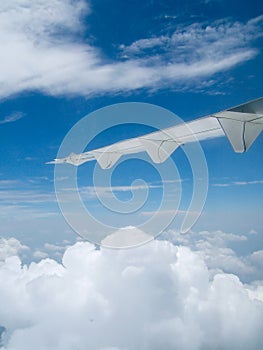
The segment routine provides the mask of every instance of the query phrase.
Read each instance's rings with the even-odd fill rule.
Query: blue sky
[[[103,208],[96,197],[93,181],[95,162],[86,163],[78,168],[78,185],[86,207],[100,222],[115,225],[117,234],[137,236],[145,233],[137,226],[157,211],[160,219],[152,230],[166,222],[171,211],[181,198],[178,216],[158,239],[135,249],[106,249],[82,240],[69,226],[60,211],[54,190],[54,166],[45,164],[55,158],[63,139],[76,123],[88,114],[90,130],[81,130],[90,138],[102,125],[102,118],[92,119],[91,113],[109,105],[130,102],[154,104],[174,113],[187,122],[263,96],[262,82],[263,68],[263,7],[261,1],[191,0],[129,0],[11,0],[0,2],[0,138],[1,146],[0,179],[0,350],[78,350],[168,349],[193,350],[218,349],[261,350],[263,346],[262,332],[263,318],[263,231],[262,208],[263,189],[262,134],[245,154],[236,154],[225,137],[202,142],[209,175],[209,186],[207,198],[201,217],[186,235],[177,231],[194,191],[191,167],[182,149],[177,149],[166,163],[154,167],[147,154],[120,162],[113,173],[111,186],[97,186],[97,192],[107,204],[112,187],[117,198],[125,202],[133,197],[129,186],[138,179],[145,181],[134,183],[134,196],[143,195],[148,184],[149,196],[144,206],[132,215],[117,215]],[[88,148],[97,148],[151,131],[152,127],[127,124],[127,114],[117,121],[123,123],[94,137]],[[158,212],[164,186],[168,189],[165,207]],[[68,182],[68,176],[62,172],[74,169],[69,165],[63,168],[58,183]],[[165,127],[171,124],[163,112],[158,121]],[[164,181],[158,172],[160,168],[168,169],[173,164]],[[89,228],[93,237],[102,233]],[[79,145],[77,139],[72,145],[72,151]],[[98,178],[109,172],[100,170]],[[202,185],[203,175],[195,179]]]
[[[1,64],[0,114],[1,152],[0,174],[2,223],[0,232],[3,237],[14,236],[21,239],[47,241],[56,235],[73,235],[61,216],[54,197],[53,176],[53,167],[44,164],[56,156],[59,146],[65,135],[76,122],[89,113],[110,104],[126,102],[143,102],[155,104],[172,111],[186,121],[200,117],[262,96],[262,7],[258,1],[250,2],[200,1],[126,2],[111,0],[102,3],[98,1],[78,1],[74,6],[69,0],[63,3],[59,1],[45,5],[40,1],[30,5],[26,0],[20,5],[15,1],[1,6],[1,38],[2,45]],[[245,155],[234,154],[226,139],[207,141],[202,144],[207,159],[210,183],[208,197],[203,214],[196,225],[196,229],[220,229],[242,233],[252,230],[262,233],[263,228],[261,219],[263,187],[262,166],[262,141],[262,135]],[[144,129],[123,126],[92,142],[97,147],[143,133]],[[184,159],[182,151],[178,150],[172,156],[178,167],[183,183],[184,192],[182,208],[188,204],[191,191],[189,168]],[[114,178],[114,186],[128,186],[137,174],[128,176],[136,166],[131,160]],[[82,167],[79,172],[86,185],[91,186],[93,163]],[[138,176],[146,179],[149,183],[159,180],[145,165],[136,165],[140,170]],[[160,194],[158,189],[153,189],[152,196],[156,199]],[[130,191],[121,191],[124,199],[130,196]],[[148,208],[155,208],[153,199]]]

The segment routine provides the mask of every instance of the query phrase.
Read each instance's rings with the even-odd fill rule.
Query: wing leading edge
[[[260,134],[263,129],[263,96],[262,98],[248,102],[239,106],[228,109],[218,113],[186,123],[184,123],[139,137],[126,140],[101,148],[78,154],[72,153],[68,156],[64,158],[56,159],[47,164],[59,164],[66,163],[78,166],[88,161],[97,160],[101,167],[105,169],[112,167],[119,159],[122,155],[133,154],[146,151],[154,163],[162,163],[180,146],[186,143],[205,140],[218,137],[226,136],[230,142],[235,152],[241,153],[246,152]]]

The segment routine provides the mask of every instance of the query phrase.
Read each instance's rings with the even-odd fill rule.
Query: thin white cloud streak
[[[4,264],[0,265],[0,278],[6,282],[0,284],[0,323],[7,330],[3,350],[22,350],[41,349],[60,350],[145,349],[177,349],[184,350],[221,349],[257,350],[263,347],[262,331],[263,315],[263,294],[262,281],[256,284],[244,285],[234,274],[216,273],[210,280],[209,271],[203,258],[198,254],[185,247],[176,247],[167,242],[155,241],[140,248],[120,251],[103,249],[97,251],[91,244],[80,242],[67,249],[63,257],[63,265],[49,259],[42,260],[29,266],[21,266],[19,259],[15,256],[7,258]]]
[[[0,180],[0,216],[2,224],[6,220],[13,220],[14,216],[18,222],[30,219],[45,218],[49,219],[51,217],[59,215],[55,193],[38,188],[38,186],[29,188],[27,183],[17,180]]]
[[[54,193],[43,192],[36,190],[0,190],[1,199],[2,203],[7,204],[21,205],[22,204],[27,205],[45,203],[54,203],[56,202],[56,198]]]
[[[179,209],[175,211],[174,207],[173,209],[168,209],[160,210],[157,214],[156,211],[144,211],[139,215],[143,216],[150,217],[154,215],[155,214],[159,216],[160,218],[161,219],[166,216],[168,216],[175,213],[176,211],[176,215],[184,215],[188,214],[191,215],[195,215],[199,212],[194,211],[190,212],[187,210],[179,210]]]
[[[22,183],[18,180],[3,179],[5,180],[0,180],[0,189],[13,188],[17,185],[21,184]]]
[[[254,40],[263,33],[260,24],[261,18],[244,23],[222,21],[208,24],[197,24],[176,30],[171,37],[164,36],[139,40],[127,47],[121,46],[121,55],[119,59],[105,61],[99,49],[86,42],[81,42],[80,37],[84,27],[83,16],[90,12],[86,1],[80,0],[74,2],[58,0],[47,3],[42,0],[37,0],[33,2],[29,0],[12,0],[0,3],[0,44],[2,48],[0,66],[0,97],[4,98],[20,92],[34,90],[53,95],[84,95],[123,92],[143,88],[158,89],[170,85],[190,87],[197,86],[207,80],[211,81],[211,76],[230,69],[255,57],[257,51],[253,46]],[[155,53],[156,47],[160,52]]]
[[[152,183],[146,184],[142,185],[120,186],[109,186],[111,187],[103,186],[87,186],[79,188],[79,192],[83,199],[93,199],[98,198],[98,196],[101,198],[111,198],[116,193],[126,193],[124,192],[130,193],[136,191],[144,191],[150,189],[163,189],[163,185],[151,184]]]
[[[32,203],[28,204],[22,203],[18,205],[13,204],[7,205],[9,204],[1,204],[0,207],[1,213],[0,211],[1,225],[2,223],[1,232],[5,233],[15,229],[16,233],[22,230],[27,232],[28,228],[29,222],[33,223],[37,219],[48,219],[47,224],[50,225],[50,219],[53,217],[58,219],[61,215],[58,210],[56,206],[53,210],[53,208],[45,208],[36,204],[43,204],[40,202],[32,204]],[[14,224],[16,228],[10,228]],[[8,226],[4,226],[7,221]],[[23,222],[23,226],[21,226],[21,222]],[[14,217],[17,219],[14,221]],[[3,231],[3,227],[5,228]]]
[[[133,184],[129,185],[111,186],[85,186],[79,187],[79,192],[83,199],[93,199],[98,197],[102,198],[111,198],[116,193],[126,193],[124,192],[130,193],[135,191],[156,190],[162,190],[165,183],[167,186],[171,186],[171,191],[174,190],[174,185],[187,181],[187,179],[181,179],[177,180],[168,180],[161,182],[150,182],[148,183],[144,182],[143,184],[137,185]],[[74,189],[69,188],[65,188],[64,191],[70,191]],[[63,177],[61,181],[65,180]]]
[[[21,112],[15,112],[5,117],[1,120],[0,119],[0,124],[4,124],[14,122],[18,120],[19,120],[25,116],[25,114]]]
[[[55,203],[56,201],[55,193],[52,191],[44,190],[42,186],[44,181],[45,183],[50,181],[48,177],[32,177],[26,181],[20,180],[4,179],[0,180],[0,197],[1,199],[0,206],[19,205],[46,204],[51,203]]]
[[[263,184],[263,180],[254,180],[250,181],[235,181],[227,183],[215,183],[211,185],[214,187],[222,187],[239,186],[256,185],[261,185]]]

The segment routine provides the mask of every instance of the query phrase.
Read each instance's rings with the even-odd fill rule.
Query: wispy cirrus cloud
[[[0,191],[1,197],[1,201],[5,201],[6,203],[21,204],[30,205],[28,204],[47,203],[55,203],[56,199],[54,194],[38,190],[21,190],[17,189],[19,190]]]
[[[142,88],[157,89],[167,86],[178,86],[193,87],[209,79],[217,73],[223,72],[254,58],[257,54],[258,50],[253,43],[262,33],[262,16],[244,23],[225,20],[209,23],[199,23],[177,29],[170,35],[164,35],[141,39],[127,46],[121,46],[119,58],[105,60],[101,51],[86,40],[82,42],[81,35],[85,26],[83,19],[90,11],[88,3],[83,0],[73,2],[69,0],[59,0],[47,3],[42,0],[31,1],[27,0],[13,0],[0,4],[0,46],[6,48],[1,52],[0,79],[0,97],[4,98],[17,93],[34,90],[53,95],[85,95],[131,91]]]
[[[222,187],[239,186],[256,185],[261,185],[263,184],[263,180],[254,180],[250,181],[235,181],[223,183],[215,183],[211,185],[214,187]]]
[[[234,22],[224,19],[212,22],[195,23],[187,26],[178,26],[176,30],[171,35],[141,39],[127,46],[122,45],[120,48],[125,55],[132,56],[148,55],[153,58],[153,51],[167,55],[170,59],[170,63],[174,62],[190,64],[201,59],[208,58],[213,59],[218,58],[226,58],[235,54],[240,57],[241,62],[246,55],[252,55],[256,54],[255,50],[251,46],[252,41],[262,36],[261,29],[255,33],[255,27],[262,25],[263,15],[251,20],[246,23]]]
[[[111,197],[117,193],[130,193],[135,191],[156,190],[163,190],[164,185],[169,186],[172,192],[175,188],[175,186],[180,183],[187,181],[189,179],[179,179],[175,180],[167,180],[159,182],[160,181],[152,182],[144,182],[141,184],[136,184],[132,183],[131,185],[122,185],[116,186],[118,185],[106,186],[79,186],[78,190],[80,194],[84,199],[88,199],[97,198],[97,196],[104,197]],[[67,188],[62,189],[65,191],[71,191],[74,189],[65,187]],[[63,177],[58,181],[63,181],[68,179],[67,177]]]
[[[44,189],[40,182],[47,181],[47,178],[39,177],[41,178],[36,178],[28,179],[28,181],[5,179],[0,180],[0,215],[2,222],[15,217],[18,221],[22,219],[23,220],[27,218],[34,218],[48,217],[57,215],[56,206],[56,198],[53,190]],[[34,179],[39,179],[39,181],[34,181]]]
[[[142,191],[154,189],[163,189],[163,185],[162,184],[150,183],[149,184],[145,183],[146,184],[134,185],[134,184],[130,186],[126,185],[122,186],[91,186],[81,187],[79,190],[80,194],[86,198],[86,199],[91,198],[95,198],[99,195],[101,197],[112,197],[114,194],[119,193],[123,193],[127,192],[129,193],[135,191]]]
[[[2,119],[0,119],[0,124],[2,124],[11,123],[16,121],[19,120],[25,116],[25,113],[21,112],[13,112],[13,113],[7,116],[6,116]]]

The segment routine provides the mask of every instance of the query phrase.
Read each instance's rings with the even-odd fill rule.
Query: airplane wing
[[[97,160],[101,167],[105,169],[112,167],[119,159],[122,155],[138,153],[146,151],[155,163],[162,163],[180,146],[190,142],[200,141],[213,138],[225,136],[230,142],[235,152],[241,153],[246,152],[263,129],[263,97],[238,106],[198,119],[144,135],[139,137],[133,138],[123,141],[101,148],[79,154],[71,153],[68,157],[57,159],[46,164],[57,164],[66,163],[78,166],[88,161]]]

